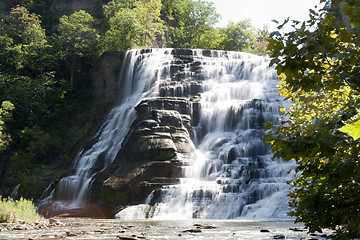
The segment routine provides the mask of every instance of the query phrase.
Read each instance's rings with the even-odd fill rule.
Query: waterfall
[[[283,107],[283,99],[277,95],[277,86],[278,80],[275,70],[269,67],[269,60],[263,57],[245,53],[202,50],[193,50],[193,57],[199,67],[196,71],[191,70],[190,64],[181,70],[182,78],[189,82],[200,79],[201,83],[200,103],[201,109],[199,123],[193,127],[196,144],[196,150],[189,158],[184,160],[184,176],[178,185],[164,186],[159,197],[153,193],[149,196],[144,205],[129,207],[118,213],[115,217],[124,219],[143,218],[166,219],[186,219],[195,218],[228,219],[240,218],[251,219],[289,219],[287,215],[288,204],[287,195],[290,187],[285,183],[293,177],[287,173],[295,167],[293,162],[285,163],[278,159],[273,159],[270,150],[270,146],[263,141],[263,124],[267,122],[279,124],[280,114],[279,109]]]
[[[163,63],[169,61],[170,56],[167,49],[161,49],[157,51],[143,50],[136,50],[128,51],[125,56],[120,76],[123,80],[122,86],[122,90],[119,94],[122,100],[120,105],[112,109],[110,113],[106,116],[105,120],[100,129],[90,141],[90,148],[86,149],[82,149],[74,160],[71,166],[75,173],[60,180],[54,190],[49,194],[49,188],[43,193],[42,200],[39,205],[45,205],[52,201],[52,207],[51,211],[61,211],[66,209],[79,208],[85,206],[90,194],[91,185],[95,175],[102,171],[112,163],[121,147],[122,142],[129,130],[130,125],[136,116],[134,108],[141,99],[155,95],[158,95],[159,82],[159,74],[155,69],[162,71],[167,65]]]
[[[163,186],[161,190],[150,194],[144,204],[129,207],[119,212],[116,217],[126,219],[150,218],[159,219],[185,219],[196,218],[229,219],[239,218],[252,219],[285,219],[287,210],[287,195],[289,188],[286,182],[292,178],[287,172],[294,168],[294,163],[285,163],[278,159],[273,159],[269,145],[263,142],[263,124],[267,122],[278,124],[280,116],[279,109],[283,107],[283,99],[277,95],[278,78],[274,69],[269,67],[269,60],[265,57],[245,53],[220,51],[181,49],[149,49],[128,51],[123,64],[122,76],[123,80],[121,104],[113,109],[106,118],[101,128],[91,141],[91,148],[81,150],[73,163],[74,174],[60,180],[49,199],[67,201],[66,208],[77,207],[89,199],[92,181],[97,174],[105,169],[113,162],[130,127],[136,116],[134,108],[142,99],[160,97],[199,98],[198,115],[193,121],[193,137],[196,149],[191,155],[182,158],[183,174],[179,184]]]

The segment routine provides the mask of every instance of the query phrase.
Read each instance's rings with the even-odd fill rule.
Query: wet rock
[[[175,99],[171,100],[165,99],[160,100],[156,99],[148,99],[142,101],[136,108],[139,117],[132,125],[128,135],[124,139],[123,144],[124,154],[126,155],[127,161],[154,160],[169,160],[175,157],[177,153],[189,153],[195,149],[191,137],[191,120],[189,116],[185,114],[181,114],[189,111],[189,104],[183,99]]]
[[[296,228],[289,228],[289,230],[296,232],[302,232],[306,231],[306,230],[302,228],[298,228],[294,227]]]
[[[267,233],[271,231],[266,229],[265,229],[261,229],[260,232],[265,233]]]
[[[198,229],[213,229],[220,228],[218,226],[210,225],[209,225],[196,224],[192,225]]]
[[[59,226],[63,225],[63,223],[59,221],[60,220],[53,218],[49,218],[51,219],[48,219],[50,225],[55,226]]]
[[[138,238],[128,237],[118,236],[118,239],[123,240],[135,240]]]
[[[180,77],[177,73],[173,73],[173,78],[177,81],[171,81],[161,85],[160,86],[159,92],[161,97],[190,97],[198,94],[202,92],[203,90],[202,83],[199,81],[185,81],[179,80],[176,78]]]
[[[13,226],[13,230],[28,230],[30,229],[26,226],[22,225],[18,225],[14,227]]]
[[[150,98],[142,100],[135,108],[136,112],[137,112],[137,116],[144,116],[148,115],[151,111],[152,110],[173,110],[178,112],[181,114],[190,114],[191,112],[190,103],[187,98],[177,97],[162,97],[160,98]]]
[[[20,220],[17,221],[21,224],[25,224],[27,222],[23,220],[18,219]]]
[[[185,233],[199,233],[203,232],[199,229],[197,228],[195,229],[189,229],[182,231]]]
[[[70,237],[75,236],[77,236],[77,234],[69,232],[66,232],[66,236]]]
[[[183,49],[179,48],[175,49],[173,49],[171,53],[172,55],[177,56],[193,56],[193,51],[192,49],[188,49],[184,48]]]
[[[320,240],[318,238],[310,237],[304,237],[300,238],[300,240]]]
[[[286,238],[285,235],[281,234],[273,236],[273,239],[285,239]]]

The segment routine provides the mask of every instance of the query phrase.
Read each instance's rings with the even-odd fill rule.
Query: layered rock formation
[[[199,98],[191,98],[193,99],[174,97],[143,99],[136,107],[137,118],[132,124],[130,130],[122,144],[122,148],[113,164],[98,176],[93,185],[92,198],[97,201],[100,200],[111,215],[114,209],[118,209],[129,204],[136,204],[143,203],[147,196],[154,190],[159,189],[163,186],[177,183],[182,174],[182,157],[187,156],[193,152],[195,148],[192,140],[193,136],[192,129],[191,116],[198,113],[192,111],[192,106]]]
[[[193,142],[194,135],[191,127],[198,124],[200,111],[200,98],[199,94],[202,90],[202,83],[201,62],[197,61],[191,49],[174,49],[168,53],[174,56],[169,67],[161,73],[164,80],[160,81],[159,88],[159,97],[144,99],[135,107],[137,117],[131,125],[129,132],[123,141],[121,149],[113,163],[96,177],[92,187],[92,199],[106,207],[110,216],[120,208],[130,204],[138,204],[143,203],[148,195],[154,190],[159,189],[165,185],[177,184],[182,174],[183,159],[195,150]],[[105,81],[105,78],[114,79],[114,76],[102,76],[102,74],[96,74],[99,81],[95,81],[98,91],[98,95],[111,99],[114,95],[114,90],[119,88],[113,87],[114,80]],[[114,65],[104,66],[99,62],[99,73],[104,68],[113,68]],[[141,54],[151,53],[151,49],[144,49]],[[106,59],[115,57],[109,54],[103,62],[108,62]]]

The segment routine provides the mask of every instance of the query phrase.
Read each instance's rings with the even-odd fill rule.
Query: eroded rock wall
[[[135,108],[137,113],[137,119],[133,122],[129,132],[122,143],[122,148],[113,164],[97,177],[93,185],[92,196],[94,200],[102,202],[107,209],[110,215],[120,208],[129,204],[136,204],[143,203],[147,196],[154,190],[159,189],[165,185],[177,184],[182,174],[182,158],[191,154],[195,149],[193,141],[192,122],[191,117],[194,113],[191,107],[198,98],[191,99],[189,98],[169,97],[159,98],[143,99]]]

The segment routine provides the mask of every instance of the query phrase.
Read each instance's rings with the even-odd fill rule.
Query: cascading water
[[[198,114],[193,121],[194,140],[198,149],[189,157],[182,159],[184,166],[184,177],[180,180],[180,184],[163,187],[160,194],[151,193],[144,205],[130,207],[118,213],[117,218],[156,218],[160,219],[209,218],[219,219],[242,218],[286,218],[288,186],[285,182],[291,177],[286,173],[294,167],[294,163],[284,163],[279,160],[273,160],[269,148],[263,141],[263,124],[268,121],[277,124],[283,101],[277,95],[277,77],[274,70],[268,67],[267,58],[244,53],[205,50],[175,49],[151,49],[147,50],[130,50],[125,57],[123,74],[124,78],[122,89],[122,103],[111,111],[100,130],[91,141],[92,146],[80,152],[72,164],[75,174],[60,180],[52,194],[46,201],[62,200],[60,205],[52,205],[61,208],[76,208],[88,199],[90,188],[95,175],[110,165],[115,158],[128,131],[132,121],[136,118],[134,108],[143,98],[166,97],[196,97],[201,99],[197,110]],[[71,202],[64,205],[63,200]]]
[[[197,144],[197,149],[191,158],[184,160],[184,177],[179,185],[167,186],[162,188],[160,197],[151,193],[144,205],[130,207],[118,213],[115,217],[125,219],[142,218],[171,219],[208,218],[215,219],[253,218],[260,219],[287,219],[287,195],[289,187],[285,182],[291,178],[287,172],[294,168],[294,163],[284,163],[280,160],[273,160],[270,151],[270,146],[263,142],[263,124],[267,122],[278,124],[279,110],[283,105],[282,99],[277,96],[277,87],[278,79],[274,69],[268,67],[269,63],[266,58],[244,53],[194,50],[193,57],[199,68],[194,72],[190,64],[181,69],[181,74],[186,81],[200,80],[202,86],[200,108],[200,119],[198,125],[193,127]]]
[[[90,148],[80,151],[72,164],[75,174],[64,178],[59,181],[55,189],[51,192],[50,196],[46,197],[46,193],[51,189],[53,184],[49,186],[48,190],[44,192],[42,202],[38,205],[44,205],[52,201],[51,211],[58,211],[75,208],[81,208],[87,202],[91,185],[95,175],[102,171],[112,163],[121,147],[122,142],[129,130],[129,126],[136,116],[134,108],[141,99],[155,95],[158,95],[159,76],[158,71],[163,71],[168,66],[164,63],[168,62],[171,58],[168,53],[168,49],[161,49],[157,51],[145,50],[136,50],[128,51],[124,59],[122,71],[120,76],[124,78],[122,86],[122,92],[118,94],[122,98],[122,103],[111,111],[106,118],[101,128],[91,140],[88,145],[92,144]]]

